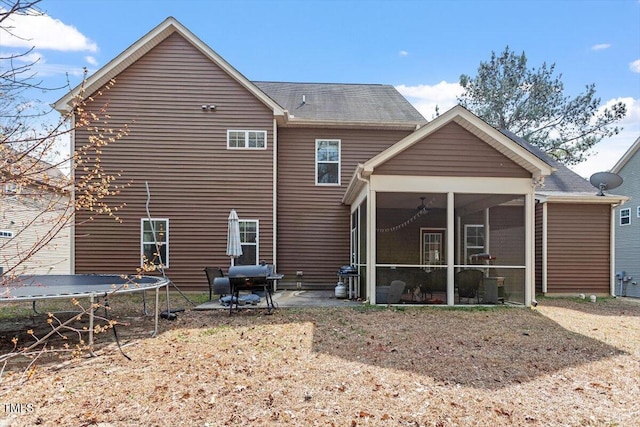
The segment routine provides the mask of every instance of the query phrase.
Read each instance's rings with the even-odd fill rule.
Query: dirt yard
[[[3,373],[0,396],[0,426],[374,426],[640,426],[640,302],[604,298],[597,302],[545,299],[534,309],[500,307],[484,309],[338,307],[334,308],[283,308],[268,316],[261,310],[245,310],[230,317],[227,311],[185,311],[174,322],[162,321],[160,336],[151,339],[152,318],[137,315],[134,307],[114,316],[132,325],[117,328],[127,359],[116,348],[112,333],[97,335],[97,357],[84,356],[70,361],[40,363],[26,376],[24,367],[10,366]],[[46,321],[46,315],[19,323],[3,317],[2,341],[6,341],[16,329]]]

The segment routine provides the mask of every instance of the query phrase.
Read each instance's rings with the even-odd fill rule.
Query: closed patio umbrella
[[[229,216],[228,221],[228,225],[227,248],[226,252],[227,256],[231,257],[231,265],[234,265],[234,260],[239,257],[243,254],[242,250],[240,233],[239,222],[239,218],[235,210],[236,209],[232,209]]]

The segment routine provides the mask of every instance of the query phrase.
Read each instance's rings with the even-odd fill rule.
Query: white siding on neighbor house
[[[640,204],[640,149],[627,162],[618,173],[623,179],[623,184],[613,191],[617,194],[627,196],[631,199],[615,210],[615,245],[616,255],[615,268],[616,272],[624,271],[626,277],[632,277],[622,282],[622,291],[620,281],[616,280],[615,295],[635,297],[640,298],[640,217],[638,217],[638,211]],[[622,226],[620,224],[620,209],[630,209],[630,224]]]
[[[0,205],[0,230],[12,232],[13,238],[0,237],[0,265],[6,274],[11,267],[15,266],[24,255],[30,252],[35,244],[47,236],[58,221],[61,215],[60,210],[46,210],[47,201],[53,200],[43,196],[37,201],[18,195],[11,197],[2,197]],[[70,230],[66,226],[61,232],[44,247],[24,262],[20,264],[13,274],[70,274]],[[66,206],[69,198],[58,196],[51,196],[59,200],[58,206]]]

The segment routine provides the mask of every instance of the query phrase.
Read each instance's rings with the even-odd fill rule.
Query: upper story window
[[[142,218],[141,221],[141,262],[143,267],[152,265],[161,266],[165,268],[169,268],[169,219],[162,219],[152,218],[151,220]]]
[[[266,144],[267,132],[259,130],[227,130],[227,148],[232,149],[266,149]]]
[[[638,206],[637,209],[637,217],[640,218],[640,206]]]
[[[12,238],[14,234],[13,233],[12,231],[2,230],[0,230],[0,238]]]
[[[630,208],[620,209],[620,224],[621,226],[628,225],[631,223],[631,215]]]
[[[340,185],[340,172],[341,142],[339,139],[316,139],[316,185]]]

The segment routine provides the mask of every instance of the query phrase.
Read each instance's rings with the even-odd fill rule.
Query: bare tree
[[[110,82],[101,90],[88,97],[81,85],[69,112],[60,116],[50,107],[35,107],[42,104],[26,97],[36,89],[47,93],[61,89],[44,87],[33,68],[37,61],[25,64],[17,60],[31,52],[33,48],[25,52],[0,57],[0,198],[3,210],[14,209],[22,222],[11,224],[16,229],[11,235],[0,240],[0,252],[7,276],[23,272],[31,259],[72,223],[75,210],[82,209],[95,213],[109,215],[118,221],[117,212],[122,206],[110,206],[106,200],[120,189],[114,184],[119,175],[105,173],[99,160],[102,148],[126,135],[129,128],[112,129],[109,123],[106,100],[98,111],[86,109],[85,98],[98,102],[115,81]],[[14,15],[37,15],[43,13],[36,9],[39,0],[25,2],[18,0],[10,4],[3,0],[5,7],[0,8],[0,31],[16,37],[9,18]],[[72,131],[84,129],[90,133],[90,142],[72,153],[63,147]],[[82,173],[73,173],[78,167]],[[19,215],[27,211],[32,214]],[[68,83],[64,90],[70,90]]]
[[[85,94],[84,83],[74,89],[75,97],[68,112],[61,115],[28,96],[35,91],[71,90],[69,83],[63,88],[49,88],[44,86],[34,70],[37,60],[24,62],[35,49],[31,48],[22,53],[9,53],[0,59],[0,219],[9,224],[9,216],[16,216],[10,223],[14,230],[0,237],[0,265],[4,267],[4,274],[0,279],[0,286],[14,280],[20,274],[33,272],[31,261],[41,251],[52,246],[61,233],[68,232],[78,210],[88,211],[92,215],[107,215],[119,222],[118,212],[123,206],[109,205],[109,197],[118,193],[121,187],[117,182],[119,173],[106,173],[100,162],[101,151],[110,143],[114,143],[128,134],[128,126],[114,128],[110,126],[106,93],[116,82],[112,80],[95,93]],[[50,332],[40,336],[32,330],[26,331],[27,338],[13,337],[10,351],[0,355],[0,379],[8,361],[21,356],[35,361],[46,352],[77,354],[87,348],[82,336],[85,331],[70,324],[73,319],[80,320],[99,308],[99,304],[83,306],[76,301],[71,301],[79,313],[70,320],[59,320],[54,314],[48,314],[46,327]],[[11,25],[13,16],[42,14],[36,7],[40,0],[28,1],[17,0],[12,1],[0,0],[0,34],[20,37]],[[89,142],[73,151],[60,149],[71,133],[81,129],[89,134]],[[53,350],[46,342],[53,336],[75,339],[75,344],[70,343]],[[115,323],[104,317],[99,318],[105,322],[93,332],[100,332],[111,328]],[[87,102],[102,108],[87,108]],[[30,362],[28,370],[35,366]]]

